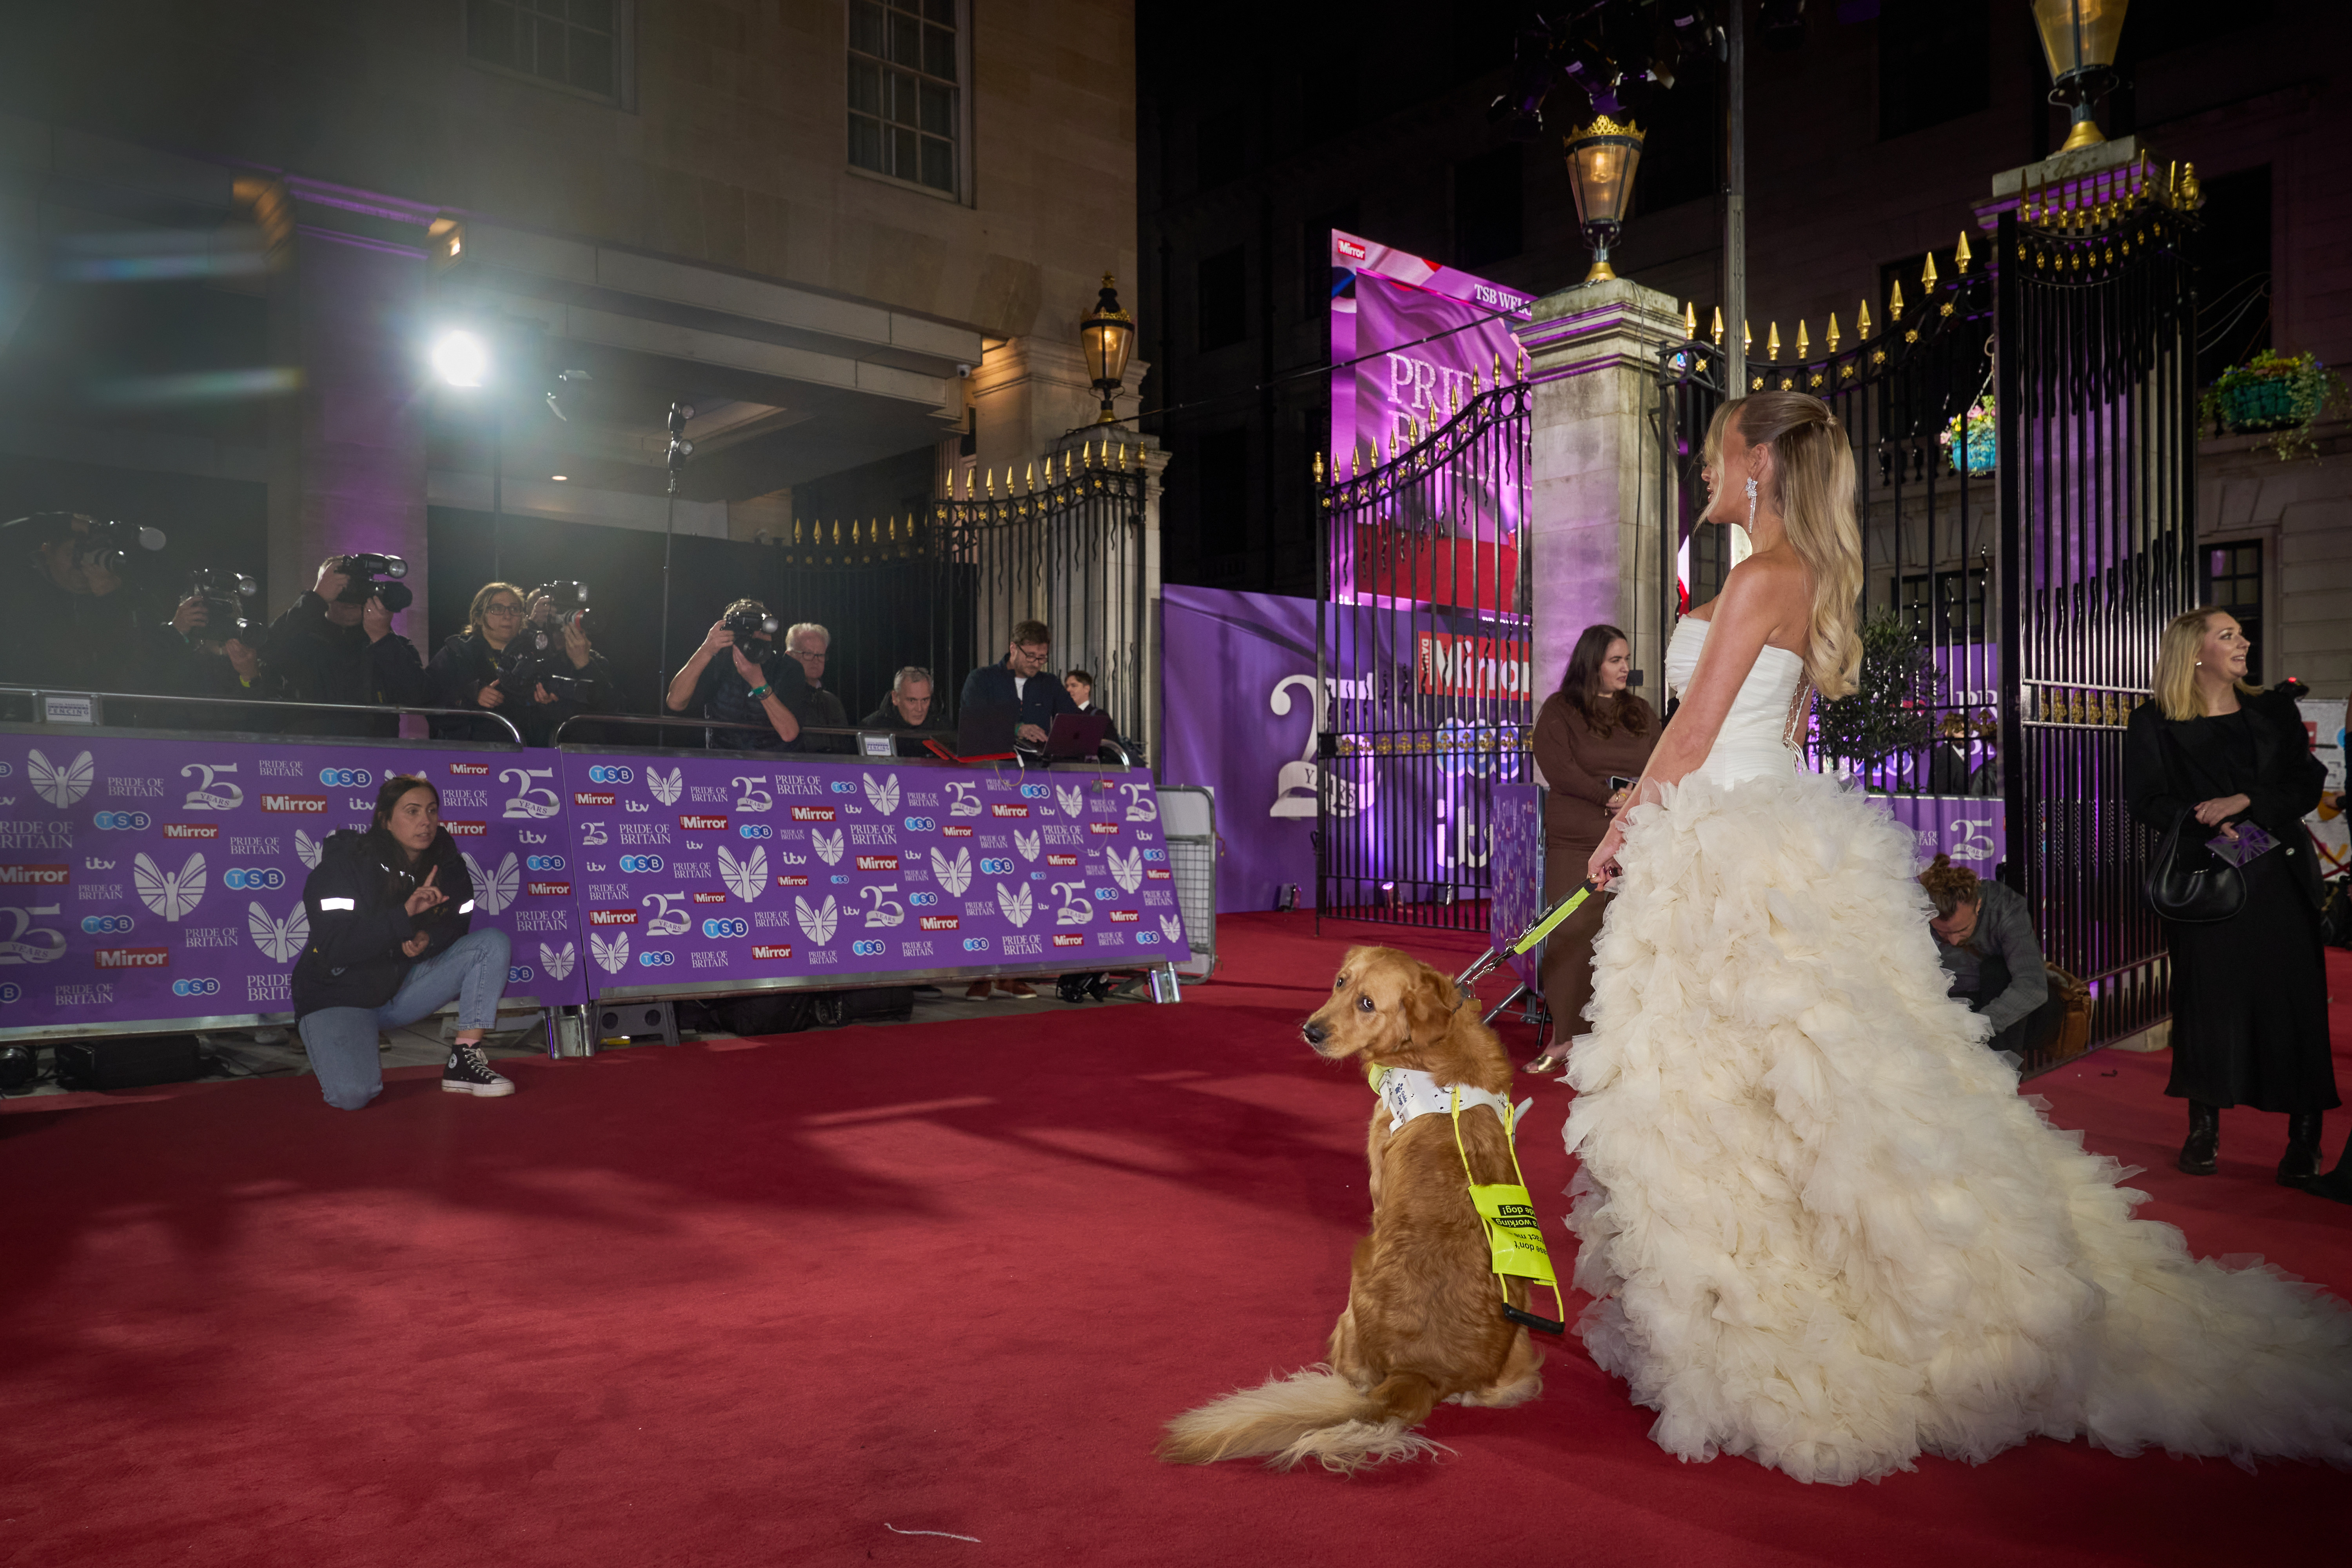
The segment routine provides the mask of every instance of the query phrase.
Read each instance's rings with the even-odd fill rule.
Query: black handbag
[[[2185,853],[2180,836],[2183,826],[2194,819],[2193,810],[2183,810],[2165,834],[2151,862],[2146,882],[2146,895],[2151,906],[2163,918],[2183,923],[2215,923],[2233,918],[2244,905],[2246,895],[2242,872],[2238,867],[2207,854],[2205,866],[2192,869],[2187,863],[2197,852],[2193,845]]]

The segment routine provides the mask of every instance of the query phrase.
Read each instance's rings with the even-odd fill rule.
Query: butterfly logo
[[[944,891],[952,896],[961,896],[971,886],[972,868],[970,848],[960,848],[954,861],[950,861],[938,847],[929,850],[931,869]]]
[[[813,907],[804,896],[795,896],[795,916],[801,931],[812,943],[822,945],[831,941],[837,928],[839,911],[835,899],[828,894],[821,907]]]
[[[468,851],[462,858],[473,881],[475,901],[485,915],[497,915],[514,902],[520,889],[520,868],[516,855],[510,852],[506,855],[495,873],[488,873]]]
[[[843,857],[845,845],[845,830],[836,828],[829,837],[821,829],[812,831],[812,843],[816,852],[827,865],[837,865]]]
[[[683,795],[682,766],[672,768],[667,777],[656,769],[648,768],[646,774],[646,785],[657,802],[666,806],[674,805]]]
[[[544,942],[540,946],[540,956],[542,969],[551,979],[558,981],[567,980],[577,962],[576,946],[568,941],[559,952]]]
[[[626,967],[629,960],[629,943],[626,931],[615,931],[609,939],[595,931],[589,932],[589,943],[591,954],[596,963],[610,973],[618,974]]]
[[[1031,889],[1024,885],[1016,890],[1000,883],[997,889],[998,904],[1005,918],[1016,927],[1024,927],[1034,912],[1034,901]]]
[[[152,912],[170,920],[180,920],[197,907],[205,890],[208,879],[203,854],[192,853],[177,873],[166,873],[143,851],[134,858],[133,882],[140,898]]]
[[[304,829],[297,828],[295,835],[296,854],[307,868],[314,869],[318,868],[323,853],[323,841],[312,839]]]
[[[1082,789],[1077,787],[1063,788],[1056,786],[1055,796],[1065,816],[1075,818],[1080,815],[1083,809],[1084,800]]]
[[[755,902],[768,877],[768,862],[764,847],[754,847],[744,858],[738,859],[725,846],[718,849],[718,867],[721,881],[734,896],[747,902]]]
[[[888,816],[897,813],[901,798],[900,787],[894,772],[883,783],[877,784],[868,773],[862,775],[866,796],[878,815]]]
[[[1131,893],[1139,889],[1143,879],[1140,847],[1130,850],[1126,859],[1122,861],[1118,849],[1114,846],[1106,853],[1109,869],[1121,889]]]
[[[1166,941],[1171,944],[1182,944],[1184,941],[1182,925],[1180,918],[1172,916],[1160,916],[1159,922],[1161,931]]]
[[[290,963],[308,942],[310,926],[305,904],[298,900],[283,921],[273,919],[257,900],[248,906],[248,931],[257,947],[276,964]]]
[[[1024,859],[1034,860],[1037,857],[1040,849],[1041,835],[1034,831],[1024,834],[1016,830],[1013,837],[1016,847]]]
[[[94,765],[91,752],[86,750],[62,766],[52,763],[39,749],[29,752],[27,768],[37,794],[55,807],[65,808],[79,803],[88,794],[94,781]]]

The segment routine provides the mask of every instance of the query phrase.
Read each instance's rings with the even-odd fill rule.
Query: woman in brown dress
[[[1630,689],[1630,639],[1613,625],[1587,626],[1574,646],[1559,690],[1547,699],[1538,716],[1534,742],[1535,762],[1546,784],[1544,901],[1547,908],[1585,879],[1587,865],[1632,783],[1642,776],[1661,729],[1655,711]],[[1538,983],[1552,1020],[1550,1041],[1528,1070],[1547,1073],[1559,1066],[1573,1038],[1582,1031],[1584,1007],[1591,994],[1592,943],[1601,926],[1608,893],[1592,897],[1545,940]]]

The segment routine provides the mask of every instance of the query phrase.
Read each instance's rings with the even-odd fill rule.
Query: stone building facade
[[[252,569],[265,552],[273,609],[307,585],[319,557],[343,549],[425,553],[428,513],[488,511],[495,454],[508,512],[740,539],[809,519],[884,516],[937,494],[947,469],[1036,459],[1095,414],[1075,330],[1107,273],[1133,276],[1136,199],[1132,16],[1116,0],[1055,0],[1003,8],[967,0],[617,0],[539,7],[525,0],[379,0],[322,6],[276,0],[102,0],[12,19],[0,84],[0,506],[158,513]],[[435,384],[430,345],[452,326],[478,331],[507,377],[469,393]],[[674,514],[663,503],[670,404],[692,404],[695,444]]]

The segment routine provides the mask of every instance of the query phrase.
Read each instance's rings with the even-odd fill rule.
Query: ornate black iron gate
[[[2122,777],[2124,730],[2130,710],[2148,698],[2161,627],[2196,602],[2193,546],[2196,307],[2187,247],[2199,199],[2193,174],[2168,178],[2141,163],[2025,193],[2021,205],[2000,216],[1997,321],[2000,332],[1999,451],[2001,504],[2000,664],[2016,700],[2002,712],[2009,863],[2021,868],[2048,957],[2091,984],[2095,1043],[2126,1037],[2168,1016],[2168,967],[2161,928],[2141,894],[2149,838],[2126,818]]]
[[[1323,545],[1318,599],[1318,913],[1466,929],[1483,927],[1493,838],[1490,784],[1521,778],[1533,739],[1529,566],[1526,548],[1531,385],[1497,364],[1495,385],[1478,385],[1428,426],[1409,420],[1406,443],[1359,471],[1355,458],[1321,489]]]
[[[1020,478],[965,475],[961,489],[902,518],[794,522],[789,534],[770,541],[782,558],[747,586],[782,616],[826,624],[835,634],[828,685],[850,694],[880,692],[901,665],[920,665],[934,671],[933,724],[952,728],[962,682],[974,665],[1003,658],[1013,624],[1025,618],[1044,620],[1052,630],[1055,670],[1083,668],[1096,675],[1095,699],[1133,742],[1144,739],[1153,709],[1145,536],[1145,474],[1139,447],[1111,442],[1087,442],[1053,456]]]

